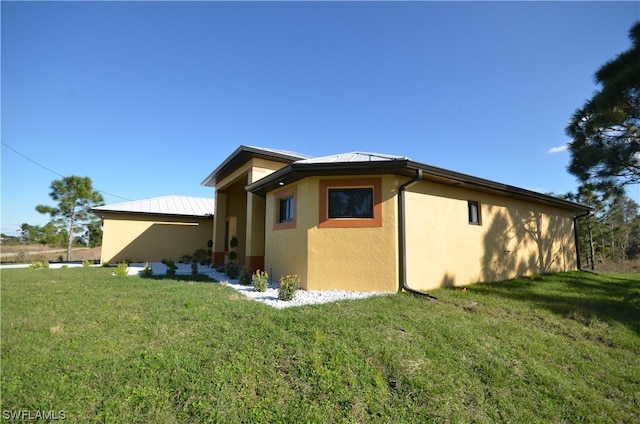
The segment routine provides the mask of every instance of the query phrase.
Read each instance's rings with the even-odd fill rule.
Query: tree
[[[633,225],[637,222],[639,206],[634,200],[624,196],[616,196],[608,206],[608,210],[604,216],[608,231],[608,241],[609,254],[614,262],[619,263],[628,257],[631,250],[633,250],[632,245],[633,241],[631,236],[634,230]]]
[[[584,106],[575,112],[566,129],[567,133],[572,139],[569,145],[571,160],[568,170],[582,182],[594,182],[601,190],[618,189],[628,184],[640,183],[640,22],[636,22],[630,30],[629,35],[632,42],[631,48],[603,65],[595,74],[596,83],[601,85],[601,90],[594,93],[593,97],[586,102]]]
[[[102,242],[102,222],[99,220],[93,220],[88,223],[86,232],[85,232],[84,237],[85,243],[91,247],[101,246]]]
[[[73,240],[75,234],[84,232],[84,228],[91,219],[92,215],[90,210],[92,207],[104,204],[104,200],[101,194],[97,191],[93,189],[91,179],[87,177],[70,176],[65,177],[61,180],[54,180],[51,184],[51,193],[49,194],[52,199],[58,202],[58,206],[54,207],[43,205],[36,206],[36,210],[41,213],[49,214],[52,218],[61,218],[68,226],[67,261],[71,261],[71,252]]]
[[[602,212],[604,205],[600,200],[593,186],[589,184],[583,184],[578,189],[578,193],[568,193],[561,197],[567,200],[574,201],[584,204],[593,208],[593,212],[582,216],[579,222],[579,238],[578,242],[580,246],[588,246],[587,250],[581,248],[580,251],[586,254],[585,259],[591,270],[595,270],[595,253],[594,230],[597,226],[597,216]]]
[[[64,228],[60,228],[60,223],[56,221],[52,221],[42,226],[25,224],[24,222],[21,227],[20,241],[24,244],[39,244],[53,246],[64,246],[67,238],[67,232]]]

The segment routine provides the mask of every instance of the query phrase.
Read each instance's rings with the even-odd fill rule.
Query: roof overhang
[[[225,178],[250,160],[256,158],[286,163],[291,163],[300,160],[310,158],[307,156],[292,152],[241,145],[214,170],[202,181],[201,185],[215,188],[216,182]]]
[[[415,177],[417,169],[423,171],[421,180],[451,186],[543,204],[573,211],[575,213],[584,213],[593,209],[589,206],[565,200],[552,196],[492,181],[424,164],[403,157],[403,159],[372,162],[299,163],[292,163],[269,175],[245,187],[247,191],[265,198],[267,193],[280,187],[311,176],[389,174],[394,174],[409,177]]]
[[[100,218],[104,219],[106,215],[134,215],[143,216],[166,217],[176,218],[195,219],[211,218],[215,215],[212,214],[202,215],[182,214],[161,213],[138,211],[130,211],[110,210],[106,210],[98,208],[92,208],[90,211]]]
[[[347,175],[392,174],[398,174],[405,170],[407,161],[406,159],[398,160],[374,162],[349,162],[327,163],[292,163],[257,181],[245,187],[247,191],[262,197],[266,197],[266,193],[285,185],[290,184],[307,177],[314,176]]]

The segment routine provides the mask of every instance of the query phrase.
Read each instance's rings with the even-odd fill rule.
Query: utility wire
[[[12,147],[3,141],[1,141],[2,145],[8,148],[25,159],[46,170],[52,173],[61,177],[65,178],[65,176],[39,163],[23,154]],[[132,199],[130,199],[103,191],[98,189],[96,189],[98,192],[125,200],[132,201]]]
[[[52,173],[62,177],[64,178],[64,175],[61,174],[56,172],[37,162],[26,156],[9,145],[2,141],[1,144],[13,151],[27,160],[44,169]]]

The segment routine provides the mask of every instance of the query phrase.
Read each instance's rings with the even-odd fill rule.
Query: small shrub
[[[295,274],[293,275],[282,276],[279,281],[278,295],[278,299],[285,301],[289,301],[293,299],[297,291],[300,287],[300,279],[298,275]]]
[[[113,275],[118,276],[127,276],[128,274],[128,265],[126,261],[121,261],[117,266],[115,271],[114,271]]]
[[[43,268],[44,269],[48,269],[49,267],[49,262],[46,260],[42,261],[35,261],[31,263],[30,268],[37,269]]]
[[[207,255],[205,250],[203,249],[196,249],[193,254],[192,257],[192,261],[202,264],[207,260]]]
[[[239,265],[234,262],[230,262],[225,267],[226,271],[226,275],[231,279],[236,279],[239,277],[240,269]]]
[[[181,257],[180,262],[187,264],[191,262],[192,260],[192,256],[187,254],[186,254]]]
[[[229,242],[230,249],[234,249],[233,250],[229,252],[229,260],[231,261],[235,261],[237,257],[237,254],[236,249],[239,243],[237,237],[233,236]]]
[[[249,267],[243,267],[240,272],[239,277],[239,283],[245,285],[250,285],[252,282],[252,273]]]
[[[208,248],[206,252],[208,261],[212,261],[211,260],[213,253],[212,248],[213,244],[210,239],[208,244]]]
[[[198,268],[198,263],[194,260],[195,261],[191,262],[191,271],[192,275],[197,275],[199,271]]]
[[[89,260],[83,260],[82,262],[82,266],[83,268],[87,268],[91,267],[92,264],[93,266],[93,262]]]
[[[176,275],[177,266],[172,259],[163,259],[161,262],[167,266],[166,275],[172,276]]]
[[[152,266],[150,266],[148,262],[146,262],[141,274],[142,277],[144,278],[148,278],[153,276],[153,270]]]
[[[63,262],[64,260],[63,256],[61,255],[59,255],[57,261],[58,262]]]
[[[218,267],[217,265],[216,271],[222,273],[226,273],[226,270],[225,265],[219,265]]]
[[[259,292],[264,292],[268,288],[269,276],[267,272],[265,271],[256,270],[256,273],[252,275],[252,283],[255,290]]]

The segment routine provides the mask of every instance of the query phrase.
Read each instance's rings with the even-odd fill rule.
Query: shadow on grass
[[[558,274],[549,274],[537,276],[533,279],[522,278],[502,282],[473,285],[473,292],[491,295],[495,295],[517,301],[526,302],[546,309],[564,317],[572,317],[579,315],[586,317],[595,317],[604,321],[616,321],[626,326],[636,332],[640,334],[640,276],[610,275],[603,275],[587,272],[573,272]]]
[[[217,280],[213,279],[208,276],[203,274],[189,275],[180,274],[178,275],[155,274],[150,276],[146,276],[140,275],[139,277],[146,280],[168,280],[177,281],[200,282],[204,282],[211,283],[218,282]]]

